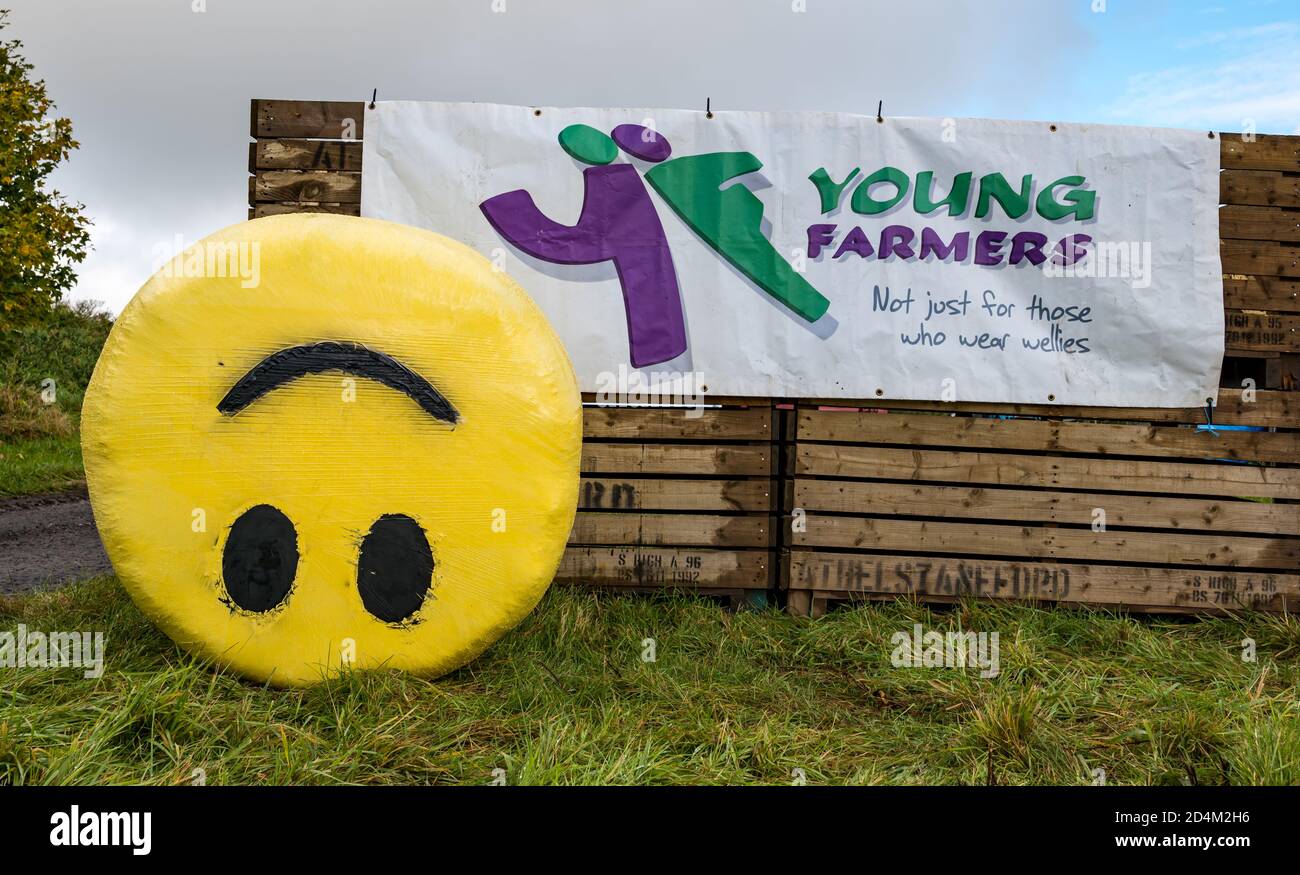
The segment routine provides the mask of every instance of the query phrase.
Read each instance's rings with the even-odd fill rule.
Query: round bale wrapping
[[[261,219],[225,229],[177,256],[146,283],[118,318],[89,385],[83,413],[83,450],[94,516],[115,569],[138,606],[184,648],[250,678],[279,685],[305,685],[348,669],[397,669],[434,677],[474,658],[533,609],[554,575],[575,515],[581,445],[581,405],[575,377],[561,343],[536,305],[505,273],[462,244],[430,232],[373,220],[306,213]]]

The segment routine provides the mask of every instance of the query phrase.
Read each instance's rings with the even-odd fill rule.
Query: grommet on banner
[[[1208,432],[1217,437],[1218,431],[1213,418],[1214,403],[1213,399],[1207,397],[1204,407],[1204,412],[1206,423],[1195,427],[1198,432],[1203,431]]]
[[[882,113],[883,107],[883,99],[878,102],[878,108],[877,115],[876,119],[878,123],[883,123],[883,117]]]
[[[372,91],[372,96],[371,100],[368,108],[372,110],[376,108],[377,88]]]
[[[711,98],[706,98],[706,118],[711,119],[713,118],[713,114],[711,111]]]

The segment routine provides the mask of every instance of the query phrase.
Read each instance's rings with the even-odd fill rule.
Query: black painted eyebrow
[[[459,414],[455,407],[424,378],[389,355],[370,349],[358,343],[342,341],[324,341],[283,349],[267,357],[244,374],[216,406],[223,415],[234,415],[267,393],[301,376],[331,371],[337,371],[371,379],[407,395],[434,418],[455,425],[459,420]]]

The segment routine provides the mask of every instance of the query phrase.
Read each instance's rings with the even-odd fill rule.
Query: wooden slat
[[[273,170],[258,171],[255,176],[254,197],[256,202],[301,202],[360,203],[361,176],[358,172]]]
[[[1300,388],[1300,354],[1281,354],[1275,359],[1270,359],[1266,363],[1265,385],[1289,391],[1295,391]]]
[[[1058,456],[1036,456],[1001,453],[920,450],[822,444],[799,444],[796,473],[834,477],[1038,487],[1049,487],[1146,493],[1246,497],[1300,498],[1300,468],[1269,468],[1235,464],[1207,464],[1139,461]]]
[[[584,443],[582,454],[582,472],[605,474],[649,474],[729,476],[768,475],[771,471],[771,460],[767,445],[753,446],[716,446],[705,444],[614,444]]]
[[[1224,132],[1219,135],[1221,146],[1221,168],[1226,169],[1241,169],[1296,172],[1300,170],[1300,137],[1283,135],[1256,135],[1252,142],[1246,142],[1240,133]]]
[[[1259,310],[1271,312],[1300,312],[1300,280],[1291,280],[1271,277],[1235,276],[1224,278],[1224,305],[1227,310]]]
[[[578,512],[569,540],[570,544],[595,545],[619,545],[626,544],[655,545],[738,547],[767,547],[770,540],[769,518],[765,516],[723,516],[717,515]]]
[[[1300,242],[1300,210],[1255,206],[1225,206],[1219,209],[1220,237],[1226,239],[1236,239],[1289,242]]]
[[[1160,456],[1202,459],[1233,459],[1300,464],[1300,433],[1239,432],[1223,431],[1212,434],[1185,427],[1018,419],[1012,420],[913,413],[884,414],[864,412],[800,410],[798,422],[799,440],[1041,451],[1147,457]]]
[[[565,552],[556,575],[557,582],[586,584],[599,586],[720,588],[763,589],[767,587],[770,574],[767,551],[732,551],[685,548],[657,548],[638,545],[624,545],[611,547],[569,547]]]
[[[1098,605],[1147,608],[1178,607],[1212,611],[1251,609],[1295,611],[1300,605],[1300,575],[1255,572],[1204,571],[1174,568],[1142,568],[1088,564],[1021,562],[994,559],[824,553],[796,550],[790,556],[790,591],[810,590],[893,594],[899,596],[973,596],[998,599],[1043,600]]]
[[[352,139],[362,140],[366,105],[360,101],[297,101],[254,99],[251,106],[252,120],[252,136],[259,138],[309,138],[342,139],[348,131],[344,128],[351,121]]]
[[[1062,600],[1052,605],[1059,609],[1077,608],[1090,609],[1097,608],[1173,616],[1200,616],[1220,614],[1230,610],[1235,615],[1239,614],[1243,609],[1193,607],[1188,605],[1165,606],[1150,606],[1126,604],[1090,603],[1078,603]],[[861,593],[847,593],[831,591],[794,590],[789,594],[793,597],[797,595],[808,599],[810,610],[805,614],[794,614],[798,616],[822,617],[827,613],[832,603],[886,602],[895,601],[900,597],[895,594]],[[928,604],[945,605],[956,605],[961,603],[964,597],[929,595],[916,599]]]
[[[701,391],[699,398],[693,399],[706,409],[718,407],[737,407],[770,409],[774,399],[770,397],[715,395]],[[660,403],[637,403],[619,401],[616,396],[612,402],[607,394],[603,398],[601,393],[582,392],[583,405],[603,409],[656,409],[671,410],[688,408],[667,406],[675,403],[666,398],[660,399]]]
[[[1292,571],[1300,567],[1300,539],[1248,537],[1227,535],[1108,530],[1100,533],[1081,529],[965,522],[940,522],[808,514],[804,531],[792,532],[791,546],[1027,557],[1037,559],[1112,561],[1127,558],[1149,564],[1263,568]]]
[[[360,216],[360,204],[279,203],[263,203],[250,208],[250,218],[257,218],[294,213],[325,213]]]
[[[1250,171],[1236,171],[1231,170],[1220,173],[1220,200],[1222,204],[1300,208],[1300,176]]]
[[[639,479],[602,477],[584,477],[580,483],[578,508],[585,510],[678,510],[704,512],[765,512],[772,509],[771,483],[766,479],[737,480]]]
[[[970,403],[881,399],[810,399],[799,402],[802,407],[822,405],[833,406],[976,413],[1061,418],[1199,424],[1205,421],[1203,410],[1199,408],[1145,408],[1087,407],[1060,405]],[[1286,427],[1291,428],[1300,427],[1300,399],[1288,392],[1258,390],[1250,393],[1234,389],[1221,389],[1218,395],[1218,405],[1215,409],[1215,422],[1222,424]]]
[[[795,479],[792,502],[807,513],[823,512],[891,516],[919,516],[1092,526],[1096,509],[1103,510],[1107,528],[1133,527],[1300,536],[1300,505],[1232,500],[1045,491],[995,488],[829,480]]]
[[[744,409],[703,409],[697,410],[651,408],[583,407],[584,438],[629,439],[690,439],[732,441],[767,441],[771,432],[771,410],[766,408]]]
[[[278,139],[274,140],[260,140],[250,144],[250,171],[263,170],[312,170],[335,171],[361,171],[362,145],[359,141],[331,141],[296,139]]]
[[[1300,276],[1300,247],[1260,241],[1221,240],[1222,271],[1226,274],[1242,274],[1295,277]]]
[[[1225,313],[1225,344],[1228,354],[1241,350],[1258,351],[1293,352],[1300,351],[1300,316],[1287,314],[1273,314],[1261,312],[1230,311]]]

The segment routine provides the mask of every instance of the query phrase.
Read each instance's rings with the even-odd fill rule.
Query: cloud
[[[198,14],[189,0],[3,0],[13,10],[7,34],[20,39],[62,114],[70,117],[82,146],[54,183],[101,224],[111,219],[114,231],[96,233],[96,248],[84,265],[76,296],[107,300],[116,311],[149,275],[154,245],[180,234],[189,242],[245,218],[249,98],[362,99],[377,85],[381,99],[420,99],[561,105],[699,107],[711,96],[714,109],[831,110],[874,113],[878,98],[893,115],[1052,115],[1062,99],[1062,83],[1044,76],[1041,53],[1018,50],[1068,26],[1068,8],[1035,0],[1004,0],[994,16],[981,6],[922,0],[901,4],[835,0],[807,0],[805,13],[789,0],[455,0],[374,0],[361,4],[339,0],[206,0]]]
[[[1222,30],[1202,34],[1179,41],[1176,45],[1176,49],[1183,50],[1222,44],[1228,42],[1238,43],[1243,41],[1273,38],[1294,39],[1300,26],[1293,22],[1275,22],[1266,24]]]
[[[1295,59],[1300,56],[1300,23],[1278,22],[1256,26],[1209,32],[1184,41],[1179,47],[1196,58],[1179,65],[1129,77],[1124,92],[1106,108],[1109,120],[1157,126],[1207,127],[1235,132],[1250,124],[1260,131],[1295,131],[1300,114],[1300,66]]]

